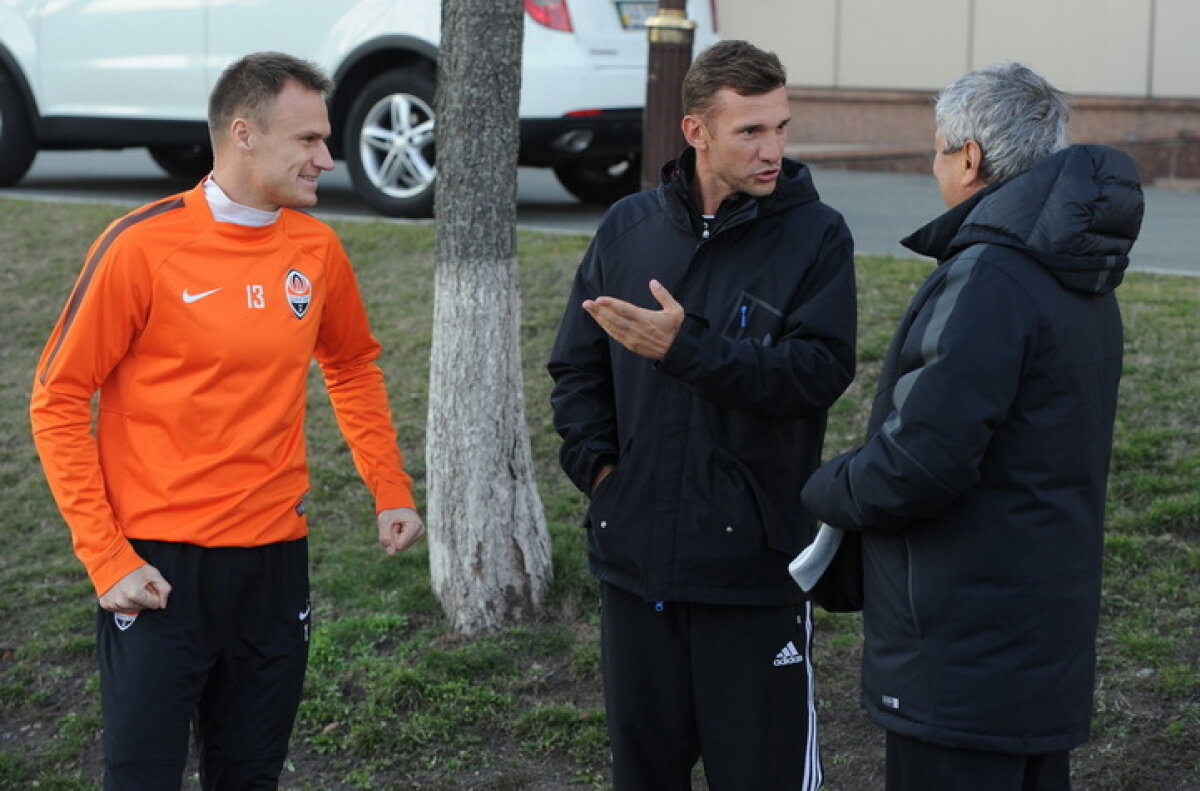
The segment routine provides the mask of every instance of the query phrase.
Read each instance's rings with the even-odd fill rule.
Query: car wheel
[[[157,165],[168,174],[195,181],[211,172],[213,164],[212,150],[208,145],[197,144],[195,145],[157,145],[148,147],[148,152]]]
[[[37,151],[29,118],[24,105],[11,78],[6,74],[0,71],[0,186],[10,186],[19,182],[29,170]]]
[[[586,159],[567,161],[554,166],[554,174],[565,189],[585,203],[608,205],[625,196],[639,190],[641,186],[641,155],[634,154],[608,159]]]
[[[355,99],[348,114],[343,139],[343,155],[356,190],[368,205],[386,216],[427,217],[432,215],[436,174],[435,122],[433,110],[434,82],[431,75],[416,68],[403,68],[384,73],[369,82]]]

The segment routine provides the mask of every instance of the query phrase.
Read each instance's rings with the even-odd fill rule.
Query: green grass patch
[[[525,752],[536,753],[564,750],[573,758],[585,763],[607,748],[604,709],[583,710],[572,704],[554,703],[527,712],[517,719],[514,730],[521,740],[521,747]]]

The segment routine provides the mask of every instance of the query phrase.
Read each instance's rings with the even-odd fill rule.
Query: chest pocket
[[[723,336],[738,339],[750,339],[757,340],[765,346],[771,346],[777,341],[782,331],[784,316],[783,312],[762,298],[743,290],[733,304],[722,329]]]

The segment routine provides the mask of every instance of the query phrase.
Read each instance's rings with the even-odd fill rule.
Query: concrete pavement
[[[823,200],[842,212],[855,238],[857,253],[914,256],[897,242],[945,210],[932,175],[863,172],[814,168],[814,181]],[[1140,235],[1131,252],[1131,266],[1133,270],[1200,276],[1200,193],[1146,187],[1145,192],[1146,210]]]
[[[842,170],[813,166],[814,182],[823,200],[843,213],[855,239],[857,253],[914,257],[914,253],[901,246],[898,241],[946,210],[932,175]],[[1132,270],[1200,276],[1200,192],[1146,187],[1145,191],[1146,209],[1141,234],[1131,253]],[[592,233],[603,211],[576,203],[555,183],[552,175],[545,170],[522,169],[521,181],[524,186],[518,221],[525,228]]]
[[[843,213],[856,240],[858,253],[912,256],[898,241],[945,210],[932,175],[838,170],[814,166],[814,181],[823,199]],[[142,149],[115,152],[41,152],[27,178],[17,186],[0,190],[0,195],[56,200],[67,199],[108,200],[137,205],[187,187],[187,183],[165,177]],[[1132,250],[1132,267],[1136,270],[1200,276],[1200,193],[1149,187],[1145,191],[1147,209],[1140,237]],[[580,204],[561,187],[548,169],[521,168],[519,172],[518,223],[523,227],[592,234],[604,209]],[[321,200],[317,212],[325,216],[375,218],[353,191],[341,162],[335,171],[321,178]]]

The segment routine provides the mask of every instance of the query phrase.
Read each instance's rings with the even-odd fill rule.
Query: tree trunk
[[[539,611],[551,578],[550,542],[536,483],[525,413],[520,346],[520,301],[515,242],[518,111],[523,15],[522,0],[443,0],[442,39],[435,104],[437,122],[436,263],[427,442],[427,516],[432,586],[454,629],[466,635],[492,630],[529,618]]]

